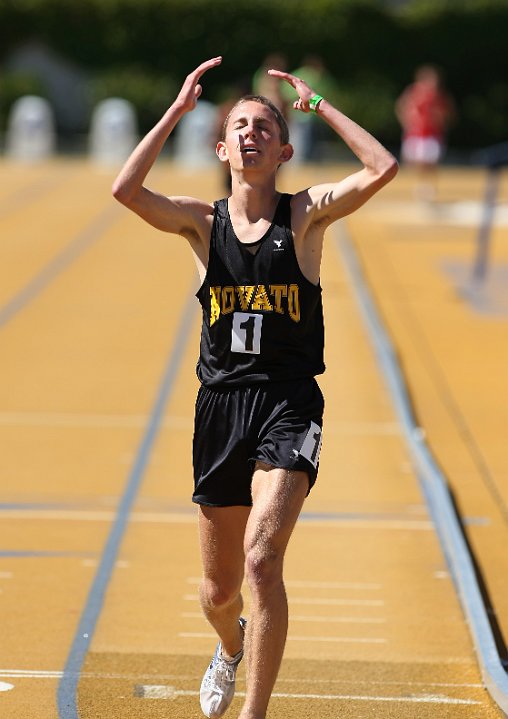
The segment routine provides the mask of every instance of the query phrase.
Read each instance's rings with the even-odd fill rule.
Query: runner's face
[[[247,101],[237,106],[233,111],[228,122],[224,144],[230,164],[244,168],[262,166],[273,163],[277,164],[281,162],[280,155],[283,148],[280,137],[280,129],[270,108],[260,103],[253,101]]]

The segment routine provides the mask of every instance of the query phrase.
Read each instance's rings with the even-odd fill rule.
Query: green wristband
[[[318,107],[320,102],[324,99],[321,95],[317,94],[314,95],[314,96],[310,98],[309,103],[310,110],[313,112],[317,112]]]

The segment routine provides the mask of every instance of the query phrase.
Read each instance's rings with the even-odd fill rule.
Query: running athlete
[[[167,197],[144,186],[145,179],[172,130],[184,114],[193,110],[202,91],[200,77],[222,62],[219,56],[205,62],[188,75],[174,103],[133,152],[113,184],[113,196],[157,229],[185,237],[191,246],[202,283],[197,295],[203,310],[201,349],[197,370],[201,385],[196,403],[193,458],[195,486],[193,501],[199,505],[199,526],[203,571],[199,595],[204,614],[217,633],[219,643],[201,684],[201,707],[206,717],[222,717],[233,699],[236,670],[245,650],[247,683],[245,699],[238,719],[264,719],[283,654],[287,634],[288,612],[282,573],[284,553],[306,496],[316,479],[321,441],[323,399],[314,376],[324,371],[320,265],[324,232],[332,222],[356,210],[395,176],[398,167],[394,157],[371,136],[300,79],[283,71],[272,70],[268,73],[293,87],[298,95],[293,108],[300,112],[316,112],[356,154],[363,168],[338,182],[312,186],[290,196],[276,191],[277,169],[293,157],[286,122],[278,109],[266,97],[244,96],[229,113],[216,151],[220,162],[229,163],[232,179],[231,195],[211,205],[193,197]],[[242,617],[241,587],[245,575],[252,596],[249,622]]]

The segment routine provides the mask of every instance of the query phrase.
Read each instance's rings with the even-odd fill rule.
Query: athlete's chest
[[[229,222],[231,231],[231,234],[234,234],[240,243],[248,247],[261,241],[267,234],[270,230],[272,223],[264,219],[262,219],[257,222],[251,223],[245,220],[229,218]]]
[[[293,254],[291,237],[285,229],[277,226],[272,226],[269,232],[259,240],[248,244],[240,242],[236,236],[229,235],[224,238],[224,244],[219,249],[219,258],[225,271],[231,274],[234,279],[243,282],[266,282],[272,279],[281,278],[291,271]]]

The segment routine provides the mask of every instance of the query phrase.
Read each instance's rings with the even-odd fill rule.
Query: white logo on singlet
[[[274,248],[274,251],[283,251],[284,249],[285,248],[281,247],[283,240],[279,240],[275,239],[273,241],[276,246],[276,248]]]

